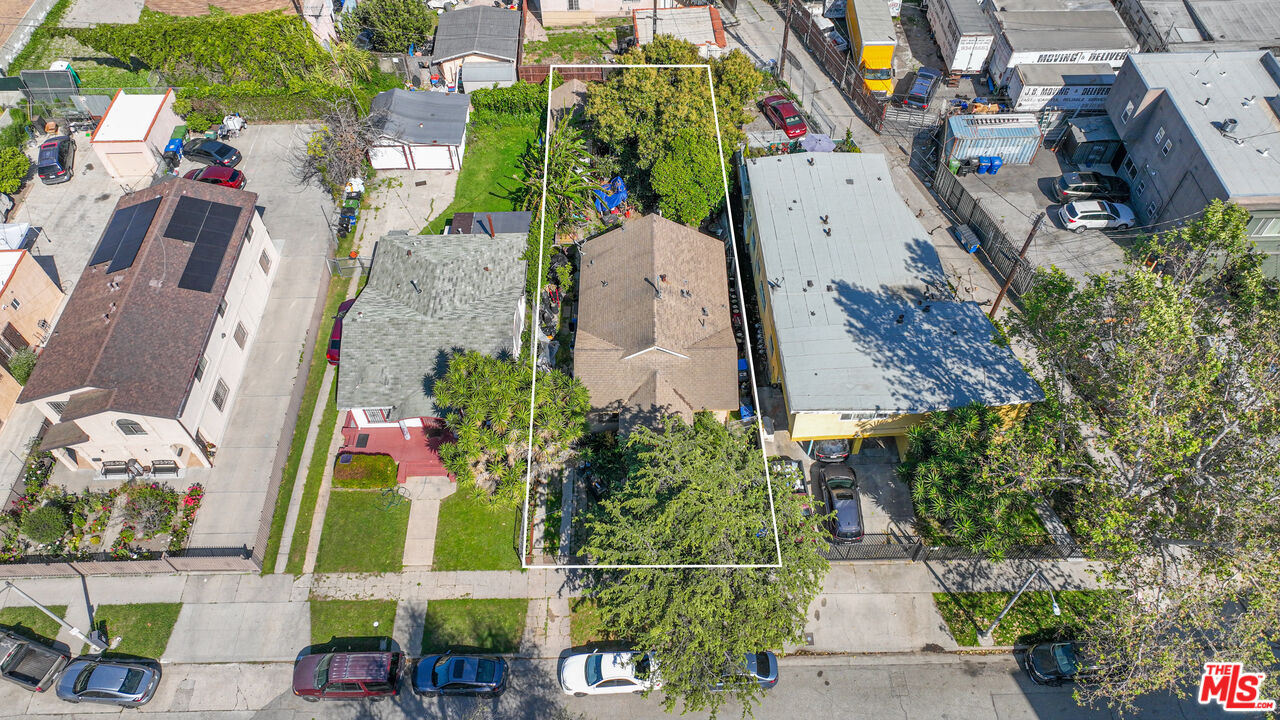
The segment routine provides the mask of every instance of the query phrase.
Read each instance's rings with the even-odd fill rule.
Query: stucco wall
[[[52,325],[53,319],[64,298],[64,294],[27,251],[14,251],[22,255],[0,298],[0,328],[9,323],[38,351],[43,344]],[[20,386],[5,369],[0,368],[0,422],[6,421],[21,390]],[[13,302],[18,301],[18,308],[14,309]]]

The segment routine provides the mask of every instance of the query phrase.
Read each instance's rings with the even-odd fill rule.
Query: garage
[[[378,94],[371,103],[370,119],[373,126],[383,133],[383,137],[368,153],[371,165],[376,170],[402,169],[419,170],[456,170],[461,168],[464,152],[467,121],[469,117],[469,99],[464,95],[430,92],[415,92],[397,89]]]
[[[164,148],[182,121],[173,109],[175,95],[171,88],[163,94],[129,94],[121,90],[114,96],[101,121],[91,137],[90,143],[107,173],[117,180],[129,183],[151,177],[157,171]]]

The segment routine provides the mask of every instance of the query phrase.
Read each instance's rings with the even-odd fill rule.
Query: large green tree
[[[372,50],[382,52],[401,53],[409,51],[411,45],[421,48],[434,32],[438,19],[437,13],[422,0],[360,0],[353,10],[343,14],[341,21],[341,37],[349,43],[366,30],[372,31]]]
[[[534,374],[526,359],[508,360],[470,351],[450,357],[447,371],[434,387],[436,403],[446,408],[445,421],[457,440],[441,447],[443,464],[461,481],[472,485],[492,501],[515,505],[522,499],[530,446],[530,404]],[[562,462],[570,446],[585,433],[589,396],[581,382],[559,371],[538,371],[532,418],[532,460],[536,478],[546,465]]]
[[[637,428],[615,452],[613,462],[595,461],[620,475],[610,496],[592,508],[585,522],[587,537],[581,551],[598,564],[774,565],[752,568],[644,569],[602,572],[591,592],[599,604],[604,630],[656,655],[667,710],[683,703],[683,710],[713,714],[730,697],[741,701],[747,713],[763,692],[755,683],[734,684],[726,694],[710,690],[732,663],[741,661],[743,655],[802,641],[808,605],[819,591],[828,564],[817,552],[824,540],[815,518],[805,516],[798,497],[776,484],[772,499],[765,484],[762,454],[752,441],[753,429],[729,428],[702,412],[691,426],[669,416],[661,430]],[[775,516],[780,540],[773,533]]]
[[[1104,561],[1104,580],[1128,592],[1087,632],[1097,649],[1123,671],[1079,690],[1082,695],[1125,706],[1145,692],[1186,689],[1206,661],[1238,660],[1259,669],[1275,662],[1268,642],[1280,634],[1280,523],[1275,509],[1280,487],[1280,294],[1261,270],[1262,257],[1246,238],[1247,211],[1215,201],[1196,222],[1136,244],[1128,267],[1077,282],[1058,270],[1041,272],[1014,326],[1014,334],[1032,343],[1049,382],[1063,400],[1062,423],[1029,443],[1008,443],[1004,472],[1032,490],[1056,492],[1074,499],[1067,518]],[[1280,691],[1269,677],[1271,696]]]
[[[615,73],[606,82],[590,85],[585,112],[592,133],[616,155],[630,189],[646,210],[659,209],[688,223],[698,223],[725,200],[720,165],[722,155],[726,161],[743,136],[740,128],[747,116],[744,110],[765,78],[744,54],[736,50],[723,57],[709,61],[701,59],[691,43],[661,35],[652,43],[635,48],[621,57],[623,62],[640,65],[707,64],[710,68],[635,67]],[[713,104],[709,73],[715,89]],[[722,144],[717,145],[717,129]]]

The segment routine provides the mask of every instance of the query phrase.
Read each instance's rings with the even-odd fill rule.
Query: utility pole
[[[1029,576],[1015,595],[1011,598],[992,624],[987,628],[978,632],[979,636],[984,639],[989,638],[991,634],[1020,597],[1037,577],[1043,578],[1041,569],[1038,569]],[[1052,601],[1052,610],[1055,616],[1061,615],[1061,610],[1052,591],[1052,587],[1050,585],[1050,593]]]
[[[989,318],[994,318],[999,307],[1011,285],[1019,266],[1016,260],[1011,267],[989,313]],[[1019,260],[1024,258],[1034,237],[1045,217],[1045,212],[1040,212],[1034,220],[1030,231],[1018,255]]]
[[[781,47],[781,54],[777,66],[777,79],[781,81],[783,78],[783,73],[787,56],[787,51],[790,29],[790,22],[793,0],[786,0],[787,4],[787,10],[784,21],[784,34]]]
[[[95,630],[87,635],[74,626],[59,617],[11,582],[5,579],[4,584],[6,589],[11,589],[17,592],[74,636],[90,645],[98,652],[105,651],[110,648],[100,632]]]
[[[651,42],[656,41],[658,30],[658,0],[654,0],[653,5],[652,31],[651,38]]]

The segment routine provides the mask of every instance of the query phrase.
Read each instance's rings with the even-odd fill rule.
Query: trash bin
[[[1002,165],[1002,158],[998,156],[994,156],[990,158],[991,162],[989,173],[993,175],[997,174]]]
[[[978,174],[986,174],[990,172],[991,166],[991,160],[990,156],[980,156],[978,159],[978,165],[977,170]]]
[[[956,158],[952,158],[949,162],[949,167],[950,171],[954,174],[958,174],[958,171],[961,165],[961,161]]]
[[[963,177],[973,173],[976,168],[976,159],[968,159],[961,161],[957,174],[958,175]]]

